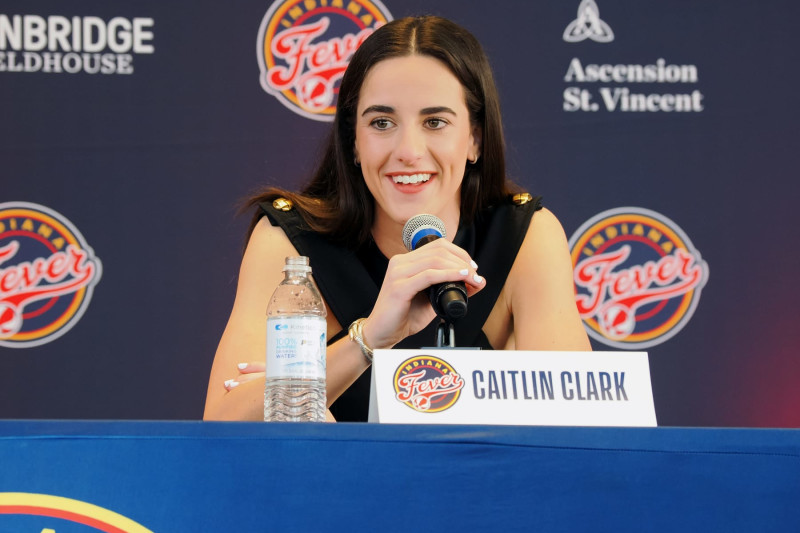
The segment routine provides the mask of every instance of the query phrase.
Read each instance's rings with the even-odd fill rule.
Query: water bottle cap
[[[290,270],[297,272],[311,273],[312,269],[309,265],[309,258],[305,256],[296,256],[292,257],[285,257],[285,265],[282,271],[285,272]]]

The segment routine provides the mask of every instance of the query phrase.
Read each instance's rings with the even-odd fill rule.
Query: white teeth
[[[413,175],[392,176],[392,178],[395,183],[410,184],[414,184],[428,181],[431,177],[431,174],[415,174]]]

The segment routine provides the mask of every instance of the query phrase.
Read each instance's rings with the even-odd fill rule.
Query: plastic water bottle
[[[283,271],[286,276],[273,293],[267,309],[267,335],[264,421],[324,421],[326,410],[326,308],[311,275],[308,257],[287,257]]]

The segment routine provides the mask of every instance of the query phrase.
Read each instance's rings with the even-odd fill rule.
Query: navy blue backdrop
[[[71,0],[67,2],[5,0],[0,13],[0,418],[200,419],[210,365],[233,300],[247,216],[235,216],[241,200],[262,184],[298,187],[312,169],[329,123],[324,121],[327,81],[314,78],[300,88],[269,91],[259,68],[291,64],[270,52],[270,36],[329,17],[331,27],[311,44],[355,34],[382,19],[422,13],[442,14],[464,25],[479,37],[492,61],[504,111],[510,177],[533,193],[542,194],[575,246],[576,261],[624,245],[649,247],[654,261],[679,248],[688,250],[703,279],[689,291],[631,310],[611,305],[605,315],[587,316],[595,350],[638,349],[634,337],[649,354],[659,425],[800,427],[798,300],[798,188],[798,49],[795,28],[800,6],[790,1],[702,3],[673,0],[572,0],[555,2],[423,0],[372,2],[296,2],[243,0],[225,6],[210,0],[183,2]],[[620,219],[601,228],[610,243],[609,227],[631,232],[644,212],[651,229],[675,232],[676,238],[651,242],[641,235],[584,251],[576,247],[592,237],[589,221],[608,210]],[[601,322],[616,331],[606,343]],[[291,101],[308,96],[305,108]]]

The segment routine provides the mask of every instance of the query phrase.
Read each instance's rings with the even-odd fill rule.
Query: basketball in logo
[[[453,406],[460,396],[460,392],[464,385],[464,381],[451,365],[441,358],[430,356],[415,356],[405,361],[397,368],[394,378],[394,386],[396,393],[396,399],[417,411],[428,413],[441,412]]]
[[[623,207],[602,212],[589,220],[578,229],[569,241],[573,264],[577,306],[589,334],[595,340],[616,348],[638,350],[659,344],[674,336],[687,324],[697,307],[702,289],[708,280],[709,268],[684,232],[673,221],[654,211],[633,207]]]
[[[334,117],[339,84],[352,55],[361,43],[379,27],[392,20],[391,13],[377,0],[276,0],[269,8],[261,24],[258,36],[257,51],[260,69],[260,81],[262,88],[291,110],[307,118],[323,121],[332,121]]]
[[[89,304],[93,290],[101,275],[101,263],[78,230],[62,215],[42,205],[23,202],[0,203],[0,346],[20,348],[42,345],[62,336],[79,321]]]

